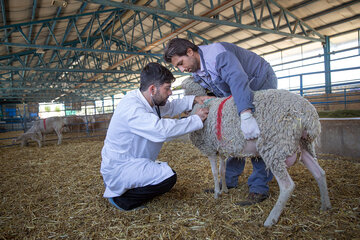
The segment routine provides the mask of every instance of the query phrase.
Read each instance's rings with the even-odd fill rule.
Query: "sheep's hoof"
[[[320,209],[322,211],[326,211],[330,209],[331,209],[331,205],[322,205]]]
[[[268,219],[270,218],[266,219],[265,223],[264,224],[265,227],[270,227],[274,225],[275,223],[276,225],[276,220],[274,219]]]

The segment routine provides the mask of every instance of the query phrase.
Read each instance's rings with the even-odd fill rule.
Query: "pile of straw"
[[[277,225],[271,228],[263,228],[263,223],[276,201],[279,191],[276,181],[270,182],[271,198],[259,204],[242,208],[234,204],[247,196],[247,178],[251,172],[251,163],[248,162],[244,173],[239,180],[240,187],[229,192],[216,201],[211,194],[203,193],[204,189],[214,187],[209,161],[189,143],[178,141],[173,141],[165,144],[158,159],[167,162],[178,174],[178,182],[171,191],[149,202],[144,209],[126,212],[121,212],[109,204],[102,196],[104,188],[100,171],[102,139],[92,140],[81,139],[72,141],[64,141],[63,145],[48,144],[39,149],[35,144],[22,148],[18,146],[1,149],[0,174],[1,187],[0,218],[0,239],[7,239],[147,239],[321,239],[351,239],[360,237],[360,164],[340,159],[331,160],[320,157],[319,164],[326,170],[330,197],[333,208],[326,212],[319,212],[320,202],[317,184],[309,172],[300,163],[288,170],[297,186]]]

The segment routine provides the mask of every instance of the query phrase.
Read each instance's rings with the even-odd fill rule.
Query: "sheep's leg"
[[[215,154],[214,156],[210,156],[208,157],[210,162],[213,175],[214,183],[214,198],[216,199],[218,198],[220,194],[220,190],[218,176],[217,160],[217,156]]]
[[[58,143],[56,144],[60,145],[62,141],[62,136],[61,129],[55,129],[55,131],[58,137]]]
[[[32,140],[36,141],[38,144],[39,148],[43,147],[42,146],[41,140],[39,140],[36,136],[36,135],[32,137]]]
[[[265,227],[269,227],[276,223],[277,223],[278,220],[289,198],[295,187],[295,185],[293,181],[285,168],[281,171],[277,170],[278,171],[273,171],[273,169],[271,169],[278,183],[280,189],[280,193],[277,201],[275,205],[271,211],[264,224]]]
[[[219,166],[219,170],[221,178],[222,185],[221,190],[220,194],[221,193],[224,193],[222,192],[228,193],[228,189],[226,183],[225,175],[226,171],[226,164],[225,164],[226,162],[224,158],[220,156],[219,157],[219,162],[220,160]]]
[[[26,139],[23,138],[21,141],[21,147],[24,147],[27,143]]]
[[[40,132],[37,133],[40,138],[43,144],[44,142],[45,144],[45,134]]]
[[[325,172],[320,166],[316,160],[313,157],[307,150],[302,149],[302,160],[304,164],[309,170],[316,180],[318,184],[320,192],[321,198],[321,210],[326,210],[331,208],[330,198],[329,200],[327,185]]]

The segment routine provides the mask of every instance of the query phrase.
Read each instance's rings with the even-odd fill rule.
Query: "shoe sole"
[[[143,205],[129,210],[127,210],[123,209],[116,204],[113,198],[108,198],[108,200],[110,203],[112,205],[121,211],[125,211],[123,212],[129,211],[143,209],[148,207]]]

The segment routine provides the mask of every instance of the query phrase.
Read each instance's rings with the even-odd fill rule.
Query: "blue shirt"
[[[246,109],[254,109],[253,100],[253,91],[261,90],[267,80],[267,74],[269,70],[273,71],[269,63],[258,55],[248,50],[239,47],[230,43],[221,42],[208,45],[199,46],[199,51],[201,62],[201,66],[199,70],[192,74],[196,82],[213,92],[218,97],[223,97],[232,95],[236,104],[238,109],[238,113]]]

